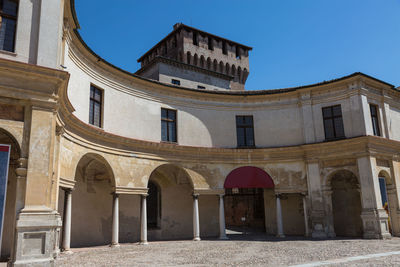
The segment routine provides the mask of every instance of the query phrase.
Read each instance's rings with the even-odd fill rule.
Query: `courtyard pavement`
[[[194,266],[287,266],[295,265],[312,266],[400,266],[400,238],[393,238],[389,240],[336,239],[328,240],[309,240],[302,238],[290,238],[280,239],[264,235],[238,236],[232,235],[229,240],[203,240],[199,242],[189,241],[169,241],[149,242],[149,245],[129,244],[122,244],[117,248],[101,247],[73,249],[73,254],[61,254],[56,261],[56,266],[175,266],[179,265]]]

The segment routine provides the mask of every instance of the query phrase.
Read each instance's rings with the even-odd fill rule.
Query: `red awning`
[[[246,167],[241,167],[234,170],[230,172],[226,179],[224,184],[224,188],[274,188],[274,183],[272,179],[268,173],[261,169],[256,167],[248,166],[244,166]]]

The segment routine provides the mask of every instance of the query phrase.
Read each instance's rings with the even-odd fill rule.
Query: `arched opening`
[[[205,59],[203,55],[200,57],[200,66],[201,68],[205,68]]]
[[[345,237],[361,237],[363,233],[361,214],[362,208],[360,194],[360,187],[356,176],[351,172],[347,170],[341,170],[333,174],[331,178],[332,198],[332,207],[334,226],[336,236]]]
[[[186,61],[187,64],[191,64],[191,53],[189,52],[187,52]]]
[[[196,54],[195,53],[193,61],[193,65],[198,66],[198,55]]]
[[[210,70],[211,70],[211,59],[209,56],[207,59],[207,69]]]
[[[213,64],[214,68],[213,69],[216,73],[218,70],[218,63],[216,59],[214,59]]]
[[[2,236],[1,243],[1,248],[0,261],[6,261],[10,258],[13,246],[14,246],[14,240],[16,216],[16,205],[17,183],[16,167],[18,166],[17,161],[20,157],[20,148],[16,140],[11,134],[4,130],[0,128],[0,144],[10,145],[10,149],[2,151],[2,155],[0,159],[3,166],[6,166],[8,159],[8,152],[9,154],[8,171],[7,184],[5,193],[5,203],[3,203],[4,192],[0,192],[0,221],[4,215]]]
[[[70,247],[83,247],[103,245],[108,245],[111,243],[112,229],[112,212],[114,177],[113,171],[107,161],[100,155],[90,153],[83,156],[80,160],[77,165],[75,176],[75,185],[72,194],[71,235]],[[59,210],[63,217],[64,223],[64,195],[60,189],[59,198]]]
[[[190,177],[184,169],[176,165],[170,164],[165,164],[158,167],[151,173],[148,184],[149,192],[147,205],[148,219],[152,218],[152,225],[148,222],[148,226],[153,226],[156,222],[157,217],[157,223],[156,227],[148,227],[148,241],[157,240],[184,239],[189,239],[193,237],[193,198],[192,196],[193,188]]]
[[[380,171],[378,175],[379,179],[379,183],[381,196],[381,203],[382,207],[386,212],[388,216],[389,232],[393,235],[398,234],[400,231],[397,218],[397,197],[396,188],[388,172],[384,171]]]
[[[221,60],[219,64],[219,71],[220,73],[224,73],[224,64]]]
[[[229,63],[226,63],[225,69],[225,73],[228,75],[230,75],[230,67]]]
[[[257,231],[264,231],[265,227],[264,191],[265,190],[273,190],[274,186],[274,183],[271,177],[263,170],[257,167],[245,166],[236,169],[229,173],[224,183],[225,193],[225,215],[226,225],[229,235],[229,231],[238,231],[243,233]]]
[[[237,78],[239,83],[243,82],[242,81],[242,71],[240,66],[239,65],[237,72]]]

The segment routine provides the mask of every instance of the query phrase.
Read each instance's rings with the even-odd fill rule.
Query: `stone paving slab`
[[[282,239],[260,236],[262,237],[240,238],[225,241],[213,240],[204,240],[199,242],[189,241],[173,241],[151,242],[147,246],[136,244],[123,244],[118,248],[101,247],[74,249],[74,253],[70,255],[61,255],[56,262],[56,266],[176,266],[180,265],[193,266],[287,266],[355,256],[395,251],[400,251],[400,238],[393,238],[389,240],[338,239],[332,240],[307,240],[298,238]],[[392,255],[392,256],[376,258],[332,265],[330,266],[400,266],[400,255]]]

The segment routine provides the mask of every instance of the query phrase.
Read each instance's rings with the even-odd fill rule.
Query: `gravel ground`
[[[73,249],[73,254],[68,255],[62,254],[56,261],[56,266],[141,266],[145,265],[154,266],[174,266],[178,265],[205,266],[215,265],[220,266],[284,266],[322,261],[347,257],[395,251],[400,251],[400,238],[394,238],[386,240],[338,239],[321,241],[289,238],[281,239],[259,235],[250,237],[233,237],[229,240],[224,241],[216,240],[203,240],[199,242],[189,241],[173,241],[151,242],[147,246],[135,244],[123,244],[118,248],[101,247]],[[337,264],[332,266],[400,266],[400,255],[389,256]]]

